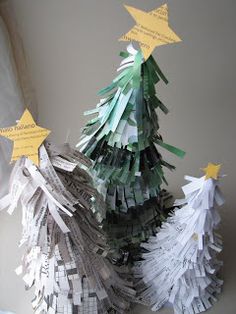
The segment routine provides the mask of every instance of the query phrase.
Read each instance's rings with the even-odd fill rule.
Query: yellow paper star
[[[168,25],[168,7],[166,3],[160,7],[154,10],[149,12],[145,12],[130,6],[125,5],[125,7],[132,16],[137,24],[129,32],[122,36],[119,40],[126,41],[135,41],[139,42],[145,61],[151,55],[155,47],[171,43],[180,42],[181,40]]]
[[[17,125],[11,127],[1,128],[0,131],[0,135],[9,139],[14,142],[13,151],[11,161],[14,161],[18,159],[22,156],[28,157],[33,163],[37,165],[39,164],[38,149],[43,142],[49,134],[51,132],[48,130],[37,126],[30,112],[26,109],[23,114]]]
[[[205,180],[206,180],[210,178],[212,178],[216,180],[218,179],[218,175],[221,167],[221,164],[218,164],[208,163],[208,166],[207,167],[202,169],[205,173]]]

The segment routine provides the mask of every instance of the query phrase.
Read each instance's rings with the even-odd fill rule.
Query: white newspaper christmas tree
[[[35,298],[32,303],[35,314],[67,314],[78,313],[85,314],[124,313],[129,307],[129,302],[135,295],[130,283],[122,279],[105,257],[108,252],[105,236],[98,224],[94,214],[103,203],[92,184],[92,180],[87,171],[90,163],[82,154],[65,145],[58,147],[46,143],[39,148],[40,163],[38,167],[25,157],[20,158],[16,163],[11,176],[9,192],[4,198],[0,199],[0,209],[8,208],[10,215],[17,207],[22,206],[22,220],[23,230],[20,244],[26,247],[21,266],[16,270],[17,274],[22,274],[27,289],[35,285]]]
[[[137,282],[138,297],[139,301],[151,306],[153,311],[158,311],[165,303],[172,303],[175,314],[188,314],[201,313],[211,307],[221,289],[222,281],[216,276],[222,263],[215,258],[222,248],[222,243],[221,238],[215,231],[221,220],[215,205],[222,205],[224,201],[218,186],[218,173],[221,165],[209,164],[204,170],[207,174],[200,178],[186,176],[185,179],[191,182],[182,188],[186,198],[182,200],[176,200],[175,205],[183,207],[176,208],[174,213],[161,228],[155,237],[151,237],[148,242],[141,245],[149,252],[143,254],[143,261],[137,262],[134,268],[134,276],[141,279]]]

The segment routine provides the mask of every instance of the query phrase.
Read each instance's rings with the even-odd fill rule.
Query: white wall
[[[180,194],[180,186],[184,183],[183,176],[187,174],[200,176],[200,169],[210,161],[223,163],[223,172],[228,175],[223,181],[223,187],[227,200],[226,206],[220,211],[223,217],[222,232],[225,242],[224,259],[225,263],[224,274],[226,282],[224,292],[218,304],[209,313],[220,313],[231,314],[235,313],[235,245],[232,241],[235,236],[235,213],[234,202],[236,169],[235,164],[235,145],[236,129],[235,125],[236,109],[235,66],[236,47],[235,24],[236,3],[232,0],[219,1],[215,0],[204,1],[200,0],[168,0],[170,12],[170,24],[183,39],[182,43],[166,46],[156,49],[154,54],[158,63],[171,82],[166,86],[162,85],[158,88],[161,98],[170,110],[170,114],[166,116],[161,115],[161,131],[167,143],[171,143],[186,150],[188,156],[183,160],[178,160],[163,150],[163,155],[177,166],[177,170],[167,176],[172,191],[176,194]],[[56,142],[64,142],[67,130],[71,130],[70,140],[73,145],[78,141],[81,128],[86,120],[81,113],[86,109],[93,108],[98,100],[97,91],[111,82],[115,75],[116,68],[120,62],[119,51],[125,48],[125,43],[118,42],[118,38],[133,26],[134,22],[122,6],[123,1],[112,0],[11,0],[13,5],[28,57],[32,79],[38,102],[39,120],[42,126],[53,130],[52,137]],[[19,264],[19,254],[15,243],[19,238],[20,214],[10,218],[1,212],[0,235],[0,250],[1,254],[0,267],[0,307],[11,309],[18,314],[30,314],[29,294],[24,292],[20,281],[11,270]],[[164,1],[154,0],[126,0],[127,3],[148,11],[160,5]],[[139,313],[136,308],[135,313]]]

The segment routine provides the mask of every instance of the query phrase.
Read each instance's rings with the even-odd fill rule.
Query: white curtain
[[[11,2],[7,0],[0,0],[0,16],[5,24],[6,29],[9,43],[11,46],[12,53],[11,51],[14,67],[16,68],[17,78],[22,95],[24,103],[30,110],[36,120],[37,117],[37,112],[36,103],[33,90],[31,85],[24,49],[22,40],[18,30],[19,28],[15,20],[13,10],[11,6]]]
[[[21,116],[26,105],[29,108],[35,119],[37,119],[36,103],[33,91],[30,82],[22,41],[17,30],[17,27],[11,7],[7,0],[0,0],[0,127],[7,127],[15,124]],[[9,163],[11,155],[12,143],[8,140],[0,136],[0,197],[4,194],[8,184],[8,180],[10,169]]]
[[[11,44],[8,35],[5,25],[1,17],[0,18],[0,127],[4,127],[14,125],[16,121],[21,115],[23,111],[24,107],[23,97],[18,83],[16,69],[11,48]],[[0,196],[4,193],[6,188],[9,169],[9,159],[10,161],[12,143],[8,140],[0,136]]]

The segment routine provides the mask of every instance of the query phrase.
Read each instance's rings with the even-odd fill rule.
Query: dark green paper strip
[[[167,144],[162,141],[158,139],[155,139],[155,142],[162,147],[179,157],[182,158],[185,156],[186,152],[185,152],[182,150],[171,145]]]

